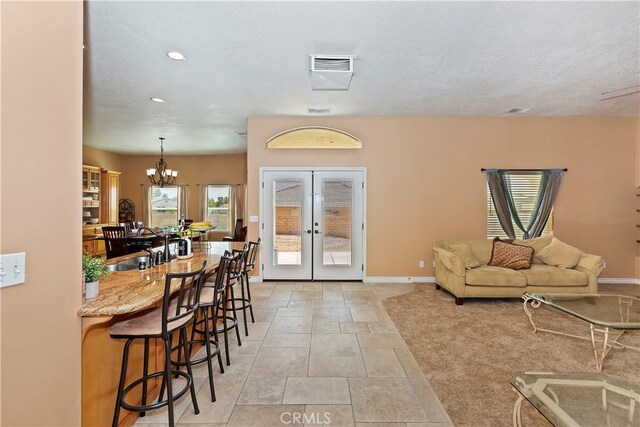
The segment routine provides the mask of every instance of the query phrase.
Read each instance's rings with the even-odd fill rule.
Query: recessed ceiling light
[[[174,60],[181,61],[185,60],[185,56],[181,53],[177,51],[171,51],[167,52],[167,54],[168,57]]]
[[[165,100],[161,98],[155,97],[150,98],[152,101],[160,103],[165,103]]]
[[[535,108],[533,107],[516,107],[504,112],[507,114],[524,114],[529,112],[533,110]]]
[[[324,108],[315,108],[312,107],[308,108],[308,113],[311,114],[329,114],[330,112],[330,108],[322,107]]]

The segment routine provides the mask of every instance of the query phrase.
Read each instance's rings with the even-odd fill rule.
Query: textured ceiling
[[[638,94],[600,102],[601,93],[639,84],[640,77],[639,2],[143,2],[92,1],[86,2],[84,140],[87,145],[122,153],[158,153],[160,136],[166,137],[165,149],[168,154],[238,153],[246,151],[246,137],[236,134],[246,130],[246,119],[253,115],[308,115],[307,107],[331,107],[331,116],[499,116],[512,107],[536,107],[528,116],[635,116],[640,115]],[[311,91],[308,54],[357,54],[350,91]],[[168,50],[180,50],[188,59],[176,62],[165,56]],[[152,102],[150,96],[166,99],[164,104]]]

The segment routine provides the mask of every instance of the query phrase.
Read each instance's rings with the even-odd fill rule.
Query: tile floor
[[[251,284],[256,323],[249,323],[249,338],[241,334],[242,346],[230,342],[231,363],[222,374],[214,367],[217,402],[211,402],[205,363],[193,369],[200,414],[195,416],[188,393],[175,406],[175,417],[179,425],[191,427],[246,426],[329,426],[446,427],[452,425],[448,417],[382,305],[381,299],[411,291],[413,284],[402,284],[311,282],[266,282]],[[166,409],[151,412],[136,422],[138,426],[146,427],[167,425]]]

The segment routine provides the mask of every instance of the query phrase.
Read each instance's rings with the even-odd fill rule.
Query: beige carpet
[[[519,300],[467,299],[463,306],[455,306],[452,296],[444,290],[436,291],[433,284],[417,285],[413,292],[384,300],[383,304],[420,366],[456,426],[510,426],[512,411],[516,396],[509,383],[513,374],[520,371],[595,372],[595,368],[591,342],[540,332],[534,334]],[[640,352],[613,349],[606,360],[603,372],[640,383]],[[550,327],[578,334],[588,334],[588,324],[546,308],[534,310],[534,319],[539,327]],[[548,422],[525,402],[522,413],[524,426],[548,426]],[[601,285],[600,292],[614,292],[640,296],[640,285]],[[640,347],[640,330],[622,336],[621,342]]]

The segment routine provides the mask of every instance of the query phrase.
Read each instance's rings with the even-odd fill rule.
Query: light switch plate
[[[259,221],[259,216],[255,215],[250,215],[249,220],[249,222],[254,223],[260,222]]]
[[[5,254],[0,256],[0,287],[6,287],[25,283],[25,277],[26,253],[22,252],[23,253]]]

